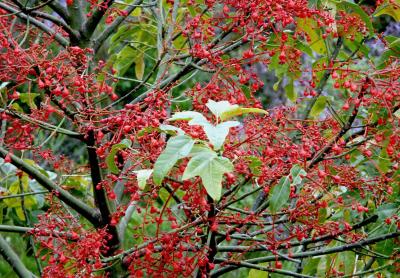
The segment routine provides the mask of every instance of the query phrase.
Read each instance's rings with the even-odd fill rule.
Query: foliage
[[[365,1],[335,0],[165,0],[158,1],[138,0],[58,0],[48,1],[0,0],[0,232],[0,276],[85,277],[263,277],[267,274],[272,277],[395,277],[400,271],[399,251],[400,111],[400,36],[394,32],[382,32],[387,24],[400,24],[399,0]],[[278,96],[283,106],[272,105]]]

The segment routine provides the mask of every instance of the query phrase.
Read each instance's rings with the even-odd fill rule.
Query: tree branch
[[[81,32],[85,40],[89,41],[95,30],[97,26],[110,6],[113,4],[114,0],[104,0],[97,9],[93,12],[92,16],[88,18],[88,19],[82,27]]]
[[[56,0],[49,3],[48,6],[60,16],[66,23],[70,23],[70,16],[68,10],[63,6]]]
[[[91,174],[95,203],[99,210],[101,215],[101,226],[107,226],[107,230],[112,237],[108,242],[109,249],[107,250],[107,254],[110,255],[119,247],[120,242],[118,232],[116,226],[110,225],[111,221],[112,215],[107,199],[105,190],[101,185],[102,177],[98,159],[95,146],[95,135],[92,129],[88,134],[86,142],[90,168],[91,170]]]
[[[291,255],[291,258],[298,259],[318,256],[342,252],[349,250],[376,243],[385,240],[398,237],[400,236],[400,231],[399,231],[367,239],[362,240],[358,242],[322,250],[310,251],[300,253]],[[242,266],[230,265],[230,266],[224,267],[217,270],[212,273],[211,277],[217,277],[225,273],[229,272]],[[252,259],[247,260],[244,262],[252,263],[256,263],[276,261],[278,257],[274,256],[268,256],[264,257],[260,257]],[[216,257],[215,262],[218,263],[235,264],[235,262],[232,263],[228,260],[217,258]],[[285,260],[285,258],[280,258],[280,260]]]
[[[83,135],[79,133],[62,128],[53,125],[46,122],[45,122],[31,118],[27,115],[16,112],[16,111],[4,109],[0,108],[0,112],[4,112],[9,115],[30,123],[35,124],[44,129],[62,134],[81,140],[83,139]]]
[[[3,236],[0,235],[0,253],[4,258],[11,266],[17,275],[22,278],[36,277],[34,274],[27,269],[18,256],[3,237]]]
[[[61,188],[54,183],[44,175],[37,169],[16,156],[8,152],[4,148],[0,147],[0,157],[5,158],[9,154],[11,159],[11,163],[18,168],[26,173],[33,178],[40,184],[45,188],[50,191],[54,191],[57,197],[68,205],[84,217],[90,221],[93,225],[98,226],[100,222],[100,216],[97,210],[93,209],[83,202],[72,195],[67,191]]]
[[[61,46],[66,47],[69,45],[69,41],[54,30],[43,23],[34,18],[30,17],[30,16],[25,14],[20,11],[13,8],[4,3],[0,2],[0,8],[1,8],[9,12],[14,14],[18,17],[26,21],[29,20],[30,24],[31,23],[46,33],[54,37],[54,38]]]

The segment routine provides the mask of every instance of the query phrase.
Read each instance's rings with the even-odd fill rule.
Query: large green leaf
[[[167,175],[178,160],[188,156],[194,144],[194,140],[189,137],[185,135],[179,135],[174,137],[173,137],[168,141],[165,149],[160,155],[154,165],[153,180],[156,185],[160,185],[165,176]]]
[[[290,194],[290,181],[289,176],[284,176],[286,177],[282,177],[277,185],[273,186],[269,194],[269,207],[271,212],[274,213],[278,212],[287,202],[289,198]]]
[[[213,100],[209,99],[206,105],[211,112],[218,118],[220,118],[223,113],[227,111],[235,109],[239,107],[237,104],[231,104],[227,101],[219,101],[217,102]]]
[[[129,139],[123,139],[120,143],[113,145],[110,152],[106,158],[105,161],[107,166],[113,174],[118,174],[119,172],[119,170],[115,162],[115,155],[116,155],[118,151],[131,147],[132,143]]]
[[[234,168],[232,162],[227,158],[219,156],[215,153],[206,152],[195,156],[190,160],[187,166],[183,175],[182,179],[185,180],[198,176],[202,179],[202,182],[207,192],[213,200],[218,200],[221,198],[223,173],[232,172]]]

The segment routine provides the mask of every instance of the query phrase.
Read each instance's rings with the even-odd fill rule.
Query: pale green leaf
[[[209,99],[206,105],[213,114],[218,118],[220,118],[222,114],[228,111],[235,109],[239,107],[237,104],[232,105],[227,101],[222,101],[216,102],[210,99]]]
[[[256,176],[259,176],[262,172],[261,173],[261,168],[263,163],[262,162],[258,157],[254,156],[249,156],[245,158],[250,161],[249,165],[248,165],[250,169],[252,174]]]
[[[179,135],[184,135],[185,133],[182,129],[171,125],[161,125],[160,124],[159,129],[168,133],[169,132],[173,132],[178,134]]]
[[[216,125],[218,126],[212,126],[214,125],[210,124],[203,125],[204,130],[210,142],[213,146],[215,150],[219,150],[223,145],[225,141],[231,127],[235,127],[240,125],[240,123],[236,121],[229,121]]]
[[[228,158],[217,156],[215,152],[214,154],[208,154],[198,155],[192,158],[189,162],[187,166],[183,175],[182,179],[185,180],[192,178],[199,175],[202,180],[203,185],[208,193],[212,199],[218,201],[221,197],[222,188],[222,184],[223,174],[231,172],[235,169],[232,163]]]
[[[238,116],[245,114],[252,113],[264,114],[268,115],[268,112],[265,110],[257,108],[246,108],[238,107],[238,108],[224,112],[221,116],[221,120],[225,120],[233,117]]]
[[[200,113],[193,111],[181,111],[183,112],[178,112],[173,115],[169,120],[170,121],[181,120],[185,120],[189,121],[189,125],[200,125],[209,124],[209,123],[205,117]]]
[[[263,271],[264,270],[255,269],[251,269],[248,274],[248,278],[264,278],[268,277],[269,272]],[[262,266],[266,267],[267,265],[267,263],[261,263],[260,266]]]
[[[400,109],[396,110],[396,112],[394,114],[394,116],[397,116],[395,117],[400,118]]]
[[[161,185],[163,179],[167,175],[178,160],[188,156],[194,144],[194,140],[189,137],[185,135],[179,135],[174,137],[173,137],[168,141],[165,149],[160,155],[154,165],[153,180],[156,185]]]
[[[138,183],[138,187],[143,190],[145,188],[147,181],[150,177],[153,172],[153,169],[141,169],[143,170],[139,170],[133,171],[136,175]]]
[[[198,155],[202,155],[206,153],[210,155],[211,155],[215,152],[207,146],[206,146],[202,144],[196,144],[198,145],[194,145],[191,151],[188,156],[191,157],[197,156]]]

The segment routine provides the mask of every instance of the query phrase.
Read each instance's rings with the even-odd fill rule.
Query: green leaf
[[[170,121],[179,120],[189,120],[189,125],[198,125],[202,126],[210,142],[214,147],[215,150],[219,150],[222,146],[229,132],[229,128],[240,125],[240,123],[236,121],[230,121],[221,123],[215,126],[208,122],[206,118],[200,113],[193,111],[185,111],[179,112],[174,114],[173,117],[169,119]]]
[[[251,269],[248,274],[248,278],[264,278],[268,277],[268,274],[269,272],[264,271],[256,269]],[[267,263],[261,263],[258,265],[263,266],[267,266]]]
[[[315,258],[309,258],[304,260],[304,268],[302,274],[314,276],[316,276],[319,262],[320,262],[321,258],[319,257]]]
[[[25,215],[21,206],[17,207],[16,206],[15,211],[17,216],[21,221],[25,221],[26,220]]]
[[[26,104],[31,108],[36,109],[37,107],[35,103],[34,104],[34,99],[41,94],[36,93],[20,93],[19,96],[20,101]]]
[[[288,84],[286,85],[284,89],[285,89],[286,95],[289,100],[294,103],[297,101],[297,93],[294,88],[294,84],[293,80],[290,80]]]
[[[188,156],[191,157],[197,156],[198,155],[208,153],[210,155],[211,155],[215,152],[207,146],[206,146],[202,144],[196,144],[198,145],[194,145]]]
[[[297,28],[301,31],[302,31],[308,35],[310,40],[308,44],[311,48],[313,50],[317,53],[323,55],[327,53],[327,51],[325,43],[320,33],[320,29],[318,26],[317,22],[311,18],[299,18],[297,22]]]
[[[194,140],[189,137],[185,135],[179,135],[174,137],[173,137],[168,141],[165,149],[160,155],[154,165],[153,180],[156,185],[161,185],[163,179],[167,175],[178,160],[188,156],[194,144]]]
[[[325,96],[319,96],[315,103],[314,104],[310,112],[310,116],[314,118],[318,117],[325,108],[326,106],[327,100]]]
[[[237,116],[244,115],[242,114],[255,113],[264,114],[268,115],[268,112],[265,110],[257,108],[246,108],[238,107],[238,108],[224,112],[221,116],[221,120],[223,121],[230,118]]]
[[[147,180],[148,180],[153,172],[153,169],[142,169],[144,170],[140,170],[132,171],[136,174],[138,182],[138,187],[142,190],[145,188]]]
[[[390,42],[388,49],[392,49],[396,52],[400,52],[400,38],[395,37],[391,36],[388,36],[384,38],[386,39],[386,40]],[[390,40],[394,38],[395,38],[394,40]]]
[[[230,104],[228,101],[222,101],[216,102],[210,99],[206,105],[215,116],[223,121],[233,117],[238,116],[249,113],[257,113],[268,114],[268,112],[262,109],[256,108],[242,108],[235,104],[235,105]]]
[[[304,53],[311,57],[314,57],[314,55],[311,47],[307,44],[302,41],[298,40],[296,42],[296,48],[300,50]]]
[[[209,99],[206,105],[213,114],[218,118],[220,118],[223,113],[227,111],[235,109],[239,107],[237,104],[232,105],[227,101],[221,101],[217,102],[210,99]]]
[[[223,145],[231,127],[235,127],[239,125],[240,125],[240,123],[236,121],[229,121],[216,125],[218,126],[213,126],[212,124],[208,124],[203,126],[205,132],[210,142],[213,146],[215,150],[219,150]]]
[[[219,156],[215,153],[212,154],[206,153],[194,156],[189,162],[186,168],[182,178],[183,180],[187,180],[196,176],[200,176],[203,184],[207,192],[213,200],[218,200],[221,198],[223,174],[234,171],[234,167],[231,161],[227,158]]]
[[[170,125],[161,125],[160,124],[159,129],[167,133],[171,133],[172,132],[176,134],[177,133],[179,135],[183,135],[186,133],[183,130],[177,127]]]
[[[173,115],[174,116],[170,118],[169,121],[182,120],[188,120],[189,125],[199,125],[210,124],[204,116],[200,113],[193,111],[181,111],[183,112],[178,112]]]
[[[378,7],[374,14],[374,17],[377,17],[384,14],[388,15],[392,17],[397,21],[400,21],[400,8],[398,8],[399,4],[400,6],[400,1],[397,0],[397,7],[393,4],[392,4],[389,2],[387,2]]]
[[[115,68],[118,72],[118,76],[123,76],[128,70],[133,63],[134,63],[138,56],[138,51],[130,46],[128,45],[127,45],[118,53],[116,59],[115,64]]]
[[[286,203],[288,201],[290,194],[290,181],[289,176],[284,176],[286,177],[282,177],[277,185],[273,186],[269,194],[269,207],[271,212],[274,213],[278,212]]]
[[[105,161],[107,166],[113,174],[118,174],[119,172],[119,170],[115,162],[114,158],[118,151],[131,147],[132,143],[129,139],[123,139],[120,143],[113,145],[110,152],[106,158]]]
[[[291,184],[295,186],[300,184],[307,173],[298,165],[293,165],[288,176],[282,177],[277,185],[272,188],[269,194],[269,203],[271,212],[274,213],[278,212],[287,202],[289,198],[290,194],[290,188]]]
[[[135,62],[135,74],[138,80],[142,80],[143,78],[145,67],[145,62],[143,53],[140,53],[136,59]]]

